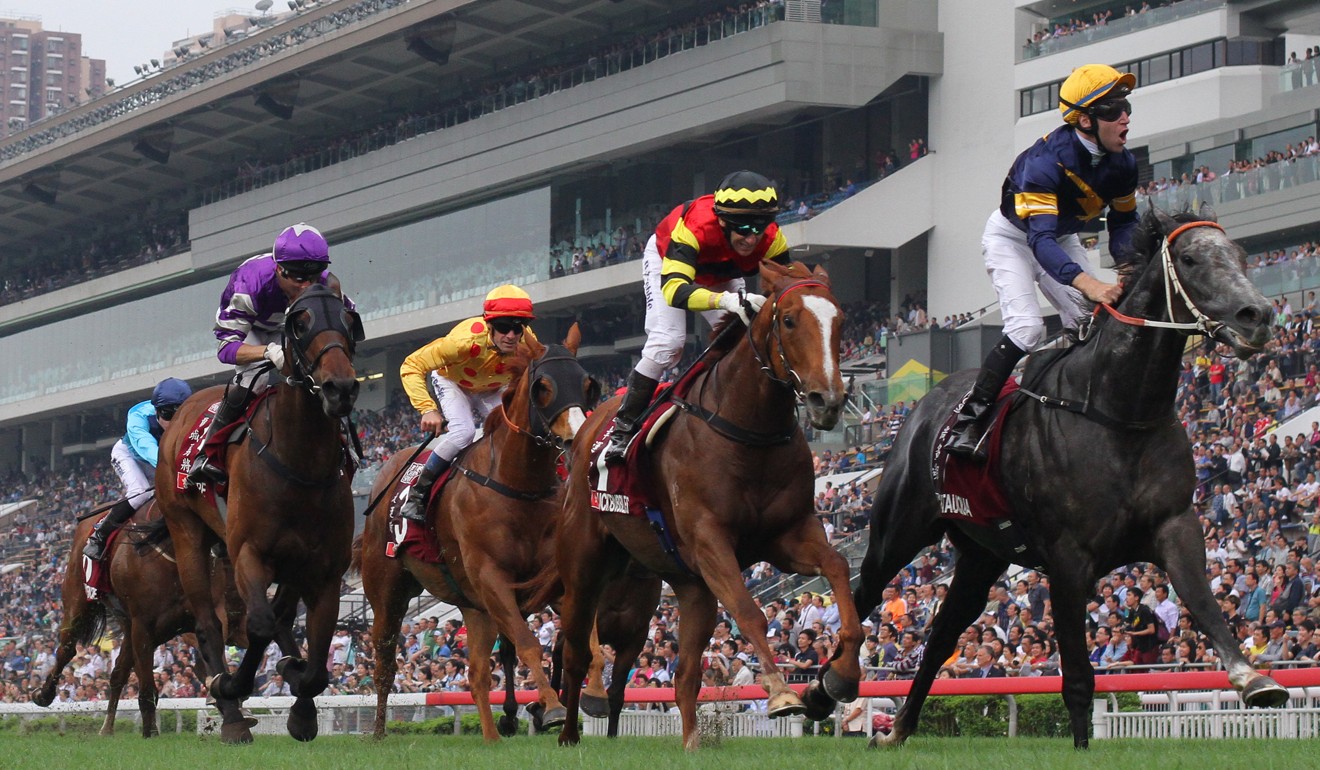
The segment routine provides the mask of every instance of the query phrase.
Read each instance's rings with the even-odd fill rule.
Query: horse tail
[[[517,595],[526,597],[519,605],[531,611],[538,611],[558,600],[564,594],[564,587],[557,561],[552,558],[544,559],[536,574],[527,580],[514,583],[512,587]]]
[[[363,534],[358,534],[354,539],[352,543],[350,564],[348,571],[349,575],[361,575],[363,555]]]
[[[75,615],[66,617],[61,631],[68,631],[76,644],[86,645],[100,638],[106,629],[109,616],[109,611],[103,600],[87,601],[83,606],[82,611]]]
[[[127,534],[138,555],[145,555],[148,551],[158,547],[162,550],[172,544],[169,530],[165,519],[159,518],[145,523],[134,524]]]

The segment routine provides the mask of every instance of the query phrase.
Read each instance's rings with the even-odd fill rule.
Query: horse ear
[[[813,268],[812,273],[813,277],[827,286],[829,286],[829,276],[823,265],[818,264]]]
[[[764,287],[769,287],[770,291],[765,293],[773,293],[777,284],[781,282],[789,273],[789,268],[778,263],[766,260],[761,260],[759,270]]]
[[[1148,212],[1149,216],[1153,217],[1157,225],[1160,232],[1166,235],[1176,229],[1178,225],[1177,221],[1155,205],[1152,201]]]
[[[563,342],[564,346],[570,350],[575,356],[580,345],[581,339],[581,333],[578,323],[574,322],[571,326]]]
[[[531,359],[535,360],[540,357],[545,353],[546,347],[536,339],[530,338],[526,335],[523,335],[522,343],[530,353]]]
[[[1217,215],[1213,208],[1208,201],[1202,201],[1198,210],[1198,216],[1201,221],[1217,222]]]

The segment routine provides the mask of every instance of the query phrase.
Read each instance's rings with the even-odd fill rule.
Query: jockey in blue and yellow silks
[[[1111,254],[1119,266],[1126,261],[1137,220],[1135,194],[1138,178],[1135,157],[1125,148],[1131,108],[1127,98],[1135,84],[1135,77],[1103,64],[1079,66],[1060,87],[1060,111],[1066,124],[1045,135],[1017,157],[1003,184],[999,208],[990,215],[981,240],[985,264],[998,296],[1004,324],[1004,336],[988,354],[973,389],[956,416],[949,451],[960,456],[984,458],[981,443],[991,407],[1012,370],[1024,354],[1044,343],[1045,325],[1036,294],[1037,285],[1060,314],[1065,327],[1077,321],[1082,296],[1093,302],[1117,302],[1121,287],[1097,278],[1076,233],[1106,210]]]

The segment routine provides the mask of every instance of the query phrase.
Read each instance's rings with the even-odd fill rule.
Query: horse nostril
[[[804,400],[809,409],[816,410],[820,410],[826,408],[826,401],[819,391],[812,391],[806,395]]]
[[[1237,319],[1241,324],[1256,326],[1267,322],[1272,316],[1272,309],[1267,307],[1251,306],[1246,306],[1237,313]]]

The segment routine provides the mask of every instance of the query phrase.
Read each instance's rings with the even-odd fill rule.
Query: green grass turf
[[[180,770],[196,768],[318,770],[384,768],[453,768],[457,770],[581,768],[659,770],[663,768],[702,768],[766,770],[858,768],[939,770],[1052,770],[1056,768],[1140,768],[1212,770],[1315,767],[1320,741],[1204,741],[1099,741],[1087,752],[1074,752],[1069,741],[1057,739],[915,738],[896,750],[869,750],[864,740],[824,737],[727,739],[718,746],[690,754],[681,749],[677,738],[588,738],[576,748],[559,748],[553,736],[512,738],[488,747],[476,736],[391,736],[381,743],[358,737],[327,736],[303,745],[287,737],[258,736],[254,745],[223,746],[217,738],[169,734],[148,741],[130,733],[109,737],[48,733],[21,735],[11,732],[0,735],[0,770],[68,768],[110,770],[118,768]]]

